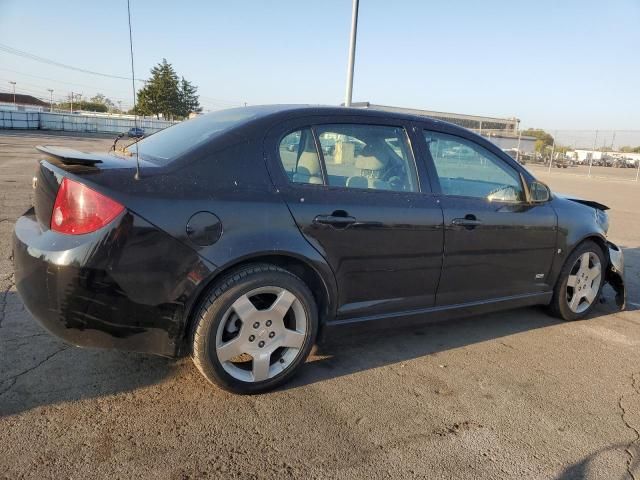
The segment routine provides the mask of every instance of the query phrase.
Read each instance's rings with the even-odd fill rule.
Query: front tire
[[[256,264],[243,267],[226,276],[216,283],[198,311],[193,331],[192,356],[195,365],[209,381],[233,393],[248,394],[263,392],[274,388],[286,382],[307,358],[316,338],[318,327],[317,307],[309,288],[296,276],[288,271],[270,264]]]
[[[557,317],[569,321],[578,320],[583,318],[590,313],[600,296],[604,283],[604,277],[607,265],[607,260],[600,246],[591,240],[587,240],[578,246],[569,256],[562,269],[554,290],[554,294],[550,306],[551,313]]]

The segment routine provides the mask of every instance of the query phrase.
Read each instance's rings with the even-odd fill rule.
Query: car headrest
[[[303,152],[300,156],[298,163],[298,170],[301,166],[306,169],[305,174],[314,176],[321,175],[320,165],[317,154],[314,152]]]
[[[355,164],[356,168],[376,171],[384,168],[385,164],[382,160],[375,156],[358,155],[355,160]]]
[[[347,179],[346,184],[347,187],[356,188],[368,188],[369,186],[367,178],[366,178],[362,176],[352,176]]]

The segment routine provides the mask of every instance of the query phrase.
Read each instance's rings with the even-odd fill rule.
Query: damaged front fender
[[[624,282],[624,256],[622,250],[617,246],[611,242],[607,242],[609,258],[609,263],[605,277],[605,281],[610,284],[616,293],[615,301],[620,310],[624,310],[626,306],[626,290]]]

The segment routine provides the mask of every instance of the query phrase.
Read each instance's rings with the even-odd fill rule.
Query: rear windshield
[[[137,143],[138,152],[141,159],[160,165],[166,165],[189,150],[218,136],[236,126],[257,117],[257,113],[253,109],[237,108],[212,113],[179,123],[154,134]],[[131,154],[136,154],[136,145],[130,145],[126,150]]]

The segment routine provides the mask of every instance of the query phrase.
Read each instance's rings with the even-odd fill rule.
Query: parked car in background
[[[288,380],[304,362],[321,331],[348,325],[376,323],[397,326],[406,321],[432,321],[529,305],[547,305],[553,315],[566,320],[578,320],[590,313],[607,281],[615,288],[620,309],[625,303],[622,250],[607,240],[608,208],[596,202],[557,195],[491,142],[465,129],[428,118],[371,110],[325,107],[265,106],[217,111],[173,126],[137,142],[139,174],[129,155],[93,154],[53,147],[39,147],[44,156],[34,178],[34,207],[16,221],[13,242],[16,286],[28,310],[52,333],[75,345],[124,349],[175,357],[190,355],[200,372],[213,383],[236,393],[253,393],[271,389]],[[327,138],[348,143],[330,158],[320,147]]]
[[[569,166],[573,166],[573,161],[569,159],[565,156],[564,155],[560,155],[555,159],[553,161],[553,165],[558,168],[568,168]]]
[[[145,135],[145,131],[143,128],[139,127],[131,127],[133,128],[129,129],[127,133],[128,137],[133,138],[140,138],[144,136]]]

